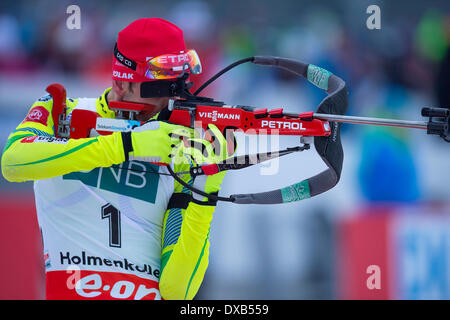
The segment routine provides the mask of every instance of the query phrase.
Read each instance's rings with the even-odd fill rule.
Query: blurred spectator
[[[413,202],[419,200],[420,196],[420,192],[418,184],[417,169],[415,162],[415,157],[410,150],[408,138],[403,129],[395,129],[383,127],[370,127],[363,130],[362,141],[362,147],[361,158],[359,168],[359,183],[361,187],[361,191],[365,199],[370,202],[400,203],[405,202]],[[389,84],[384,89],[384,99],[382,108],[377,108],[377,113],[373,116],[389,118],[398,118],[399,111],[403,108],[408,108],[412,99],[408,92],[403,87]]]
[[[446,52],[443,59],[440,64],[436,79],[436,91],[438,106],[450,108],[450,72],[450,13],[446,18],[444,23],[446,44],[447,42]]]
[[[437,93],[438,107],[443,107],[450,108],[450,75],[450,47],[449,47],[443,60],[440,66],[438,76],[437,74],[436,89]]]
[[[28,66],[27,56],[21,41],[21,29],[16,17],[14,15],[6,14],[0,14],[0,57],[1,55],[0,64],[0,70],[12,72],[16,71],[20,71]]]
[[[198,75],[192,75],[190,80],[194,82],[191,92],[193,93],[206,81],[222,68],[222,46],[219,39],[217,27],[212,10],[208,2],[195,0],[188,0],[180,3],[172,7],[169,13],[169,20],[179,26],[183,30],[187,47],[195,49],[199,56],[202,64],[202,74]],[[217,83],[213,83],[204,90],[200,95],[212,97],[215,96]]]

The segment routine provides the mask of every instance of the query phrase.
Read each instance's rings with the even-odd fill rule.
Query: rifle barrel
[[[424,129],[426,130],[428,123],[423,121],[412,121],[392,119],[379,118],[365,117],[347,116],[328,114],[314,113],[313,118],[330,121],[337,122],[359,124],[378,125],[383,126],[387,126],[407,128]]]

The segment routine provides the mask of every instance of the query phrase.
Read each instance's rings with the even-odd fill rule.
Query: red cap
[[[186,48],[183,36],[183,31],[175,25],[161,18],[145,18],[134,21],[118,33],[117,48],[124,56],[137,62],[145,62],[150,59],[165,54],[176,53],[186,50]],[[113,56],[113,74],[112,79],[117,80],[131,82],[138,82],[153,81],[137,73],[132,69],[127,67],[118,61]]]

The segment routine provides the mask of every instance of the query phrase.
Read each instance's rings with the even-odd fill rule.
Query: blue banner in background
[[[450,271],[449,267],[450,257],[450,218],[445,215],[438,215],[426,216],[432,212],[424,212],[420,215],[402,216],[396,219],[392,230],[394,234],[394,239],[392,257],[396,267],[395,268],[394,282],[397,299],[450,299]]]

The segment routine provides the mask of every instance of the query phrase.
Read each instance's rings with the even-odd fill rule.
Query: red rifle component
[[[283,115],[283,108],[279,108],[277,109],[273,109],[269,111],[269,116],[273,118],[281,118]]]
[[[191,127],[191,117],[194,117],[194,125],[202,127],[205,131],[210,123],[215,124],[224,133],[226,129],[241,130],[246,134],[283,135],[316,136],[329,136],[331,131],[328,121],[316,119],[311,119],[313,112],[301,114],[301,117],[296,118],[282,115],[281,117],[273,118],[268,115],[261,117],[255,116],[264,112],[257,113],[237,108],[233,108],[210,106],[197,106],[194,111],[176,109],[172,111],[169,122],[187,127]],[[75,109],[72,113],[71,121],[70,138],[84,138],[88,137],[91,129],[95,129],[97,120],[98,114],[92,111]],[[97,131],[101,134],[111,134],[111,131]],[[140,107],[136,107],[132,110],[136,110]],[[278,110],[275,114],[279,114]]]
[[[101,117],[96,112],[88,110],[78,109],[74,109],[71,116],[70,133],[70,138],[73,139],[85,138],[90,136],[91,129],[95,129],[101,135],[108,135],[113,133],[113,131],[104,131],[96,129],[97,127],[97,119]],[[146,112],[150,112],[156,107],[149,104],[141,104],[128,102],[118,101],[110,101],[109,104],[109,108],[113,110],[121,112],[123,116],[125,112],[132,113]]]
[[[60,120],[65,120],[66,112],[66,89],[61,84],[57,83],[51,83],[45,90],[52,96],[53,100],[52,115],[54,126],[55,137],[60,138],[62,137],[59,128]]]
[[[205,130],[210,123],[215,124],[223,133],[227,129],[239,129],[248,134],[262,134],[312,136],[329,136],[331,132],[329,122],[317,119],[311,119],[313,112],[305,113],[305,119],[283,115],[282,109],[275,109],[267,115],[267,109],[261,109],[256,111],[247,111],[241,108],[237,108],[210,106],[205,106],[201,105],[196,107],[192,110],[181,109],[174,109],[169,119],[170,123],[191,127],[191,117],[194,117],[195,125],[200,126]],[[263,118],[262,114],[266,114]]]
[[[207,175],[213,175],[219,172],[219,169],[217,164],[210,164],[208,165],[204,165],[200,168],[202,169],[204,174]]]
[[[267,116],[268,114],[267,108],[263,108],[265,109],[257,109],[253,111],[254,115],[256,119],[259,118],[263,118]]]
[[[90,130],[96,128],[97,119],[99,116],[96,112],[88,110],[76,109],[72,111],[70,130],[70,138],[75,139],[86,138],[90,136]],[[102,135],[107,135],[113,132],[108,132],[98,132]]]
[[[303,112],[298,115],[298,118],[304,121],[311,121],[313,120],[314,112]]]
[[[136,103],[124,101],[110,101],[109,104],[109,109],[125,111],[140,112],[150,112],[154,110],[155,106],[150,104]]]

